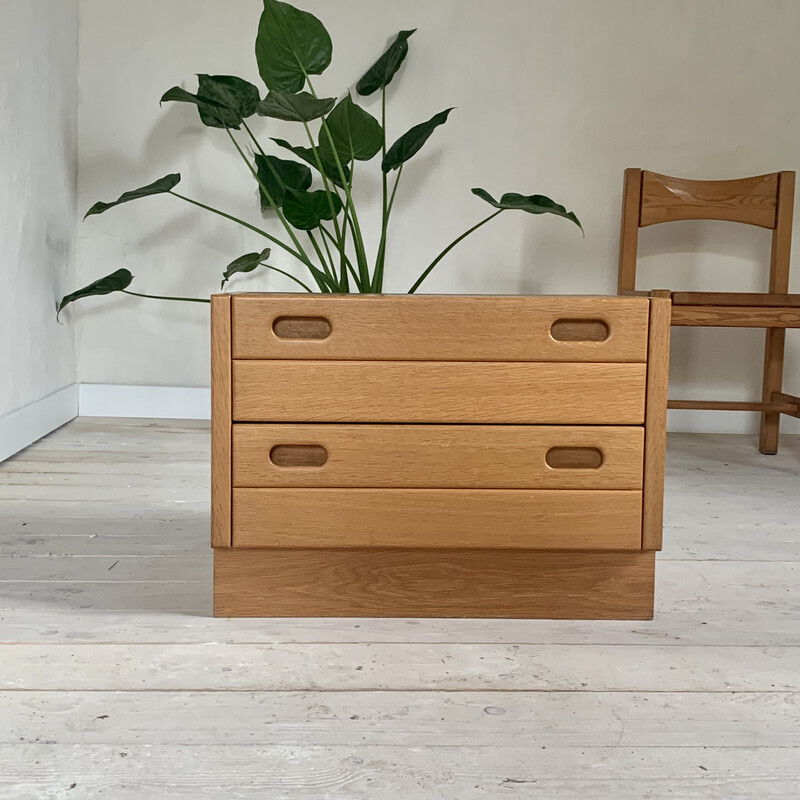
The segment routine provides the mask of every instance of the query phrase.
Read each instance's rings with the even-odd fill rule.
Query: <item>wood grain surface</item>
[[[627,168],[624,174],[618,276],[618,295],[636,296],[636,277],[640,211],[642,180],[642,170],[637,168]],[[645,291],[640,296],[648,296]]]
[[[231,454],[232,402],[231,375],[232,371],[231,352],[231,297],[226,295],[214,295],[211,299],[211,376],[212,398],[211,421],[211,547],[231,547]]]
[[[791,252],[794,216],[793,212],[796,176],[792,170],[780,173],[776,227],[773,235],[770,262],[769,292],[780,295],[789,291]],[[764,363],[762,385],[762,402],[770,402],[774,393],[782,393],[786,333],[782,326],[773,326],[765,332]],[[780,414],[773,412],[762,413],[759,437],[759,449],[762,453],[773,455],[777,453],[779,441]],[[799,327],[796,321],[793,327]]]
[[[233,414],[236,421],[267,422],[344,422],[574,424],[639,425],[644,421],[646,364],[613,364],[446,362],[268,361],[233,361]]]
[[[233,429],[233,484],[238,487],[490,488],[641,489],[644,431],[642,427],[560,426],[262,424],[239,423]],[[276,464],[270,454],[278,446],[277,456],[282,465]],[[286,449],[323,447],[326,458],[317,450]],[[581,449],[589,452],[591,458],[581,460]],[[293,452],[296,460],[284,461]],[[315,457],[317,464],[307,465]]]
[[[677,326],[741,327],[800,328],[800,308],[752,306],[723,307],[710,305],[696,305],[692,306],[672,306],[672,325]]]
[[[351,550],[293,550],[216,550],[214,556],[214,613],[218,616],[305,617],[429,617],[607,619],[650,619],[653,611],[654,554],[648,552],[628,553],[587,553],[478,550]]]
[[[672,299],[673,305],[709,305],[730,306],[775,307],[787,306],[792,307],[800,307],[800,294],[782,294],[746,292],[672,292]]]
[[[243,294],[233,296],[233,355],[239,359],[309,359],[354,360],[645,362],[647,346],[647,301],[608,297],[499,297],[382,295],[378,296],[322,296]],[[329,322],[330,334],[324,338],[294,338],[291,328],[302,331],[301,319],[323,318]],[[575,327],[561,342],[551,335],[551,327],[558,322],[562,338],[569,329],[568,322],[603,322],[608,328],[608,338],[596,341],[596,327],[584,327],[590,340],[581,340],[581,327]],[[308,322],[309,336],[323,335],[325,329]]]
[[[681,179],[644,170],[642,177],[640,227],[671,221],[693,219],[711,219],[747,223],[771,229],[775,227],[779,172],[740,179],[710,181]]]
[[[646,550],[660,550],[662,545],[663,512],[666,451],[667,402],[669,377],[671,300],[667,291],[660,295],[657,289],[651,301],[645,436],[643,504],[642,548]]]
[[[641,548],[642,492],[630,490],[584,490],[336,489],[257,489],[237,488],[233,490],[233,545],[237,548],[324,547],[399,547],[560,549],[569,550],[637,550]]]

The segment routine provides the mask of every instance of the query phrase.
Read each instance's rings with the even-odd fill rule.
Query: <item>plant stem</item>
[[[272,209],[276,214],[292,240],[295,247],[306,259],[310,264],[310,260],[304,250],[298,238],[286,220],[281,210],[276,203],[255,169],[233,135],[229,127],[226,126],[226,132],[240,155],[260,187],[268,201]],[[267,164],[276,179],[282,184],[283,182],[267,158]]]
[[[321,238],[322,238],[322,243],[329,262],[335,275],[335,263],[330,250],[326,236],[325,236],[328,232],[323,229],[320,223],[320,229],[323,234]]]
[[[383,264],[385,257],[386,242],[388,225],[388,175],[381,167],[382,179],[382,224],[381,237],[377,255],[372,287],[373,291],[378,293],[382,291],[383,277]],[[382,151],[382,162],[385,158],[387,150],[386,145],[386,90],[384,85],[381,90],[381,120],[383,136]]]
[[[352,267],[350,260],[345,251],[346,243],[346,227],[342,229],[341,250],[342,260],[340,266],[341,273],[340,276],[340,286],[343,293],[349,293],[348,269],[352,272],[356,280],[356,284],[358,287],[358,277]],[[326,237],[336,246],[339,247],[339,243],[329,231],[320,224],[320,229],[323,234],[323,242]]]
[[[393,206],[404,165],[402,163],[398,170],[388,204],[385,208],[383,216],[382,229],[375,274],[373,278],[373,291],[380,293],[383,289],[383,280],[385,265],[385,256],[388,238],[388,228]],[[384,174],[384,180],[386,181],[388,175]]]
[[[226,125],[226,131],[241,157],[245,162],[267,199],[270,206],[277,216],[292,240],[295,246],[302,256],[305,264],[323,294],[338,290],[336,284],[327,273],[323,259],[322,262],[323,271],[318,270],[308,256],[285,217],[265,185],[234,137],[230,129]],[[277,181],[285,188],[285,184],[269,160],[265,158],[268,167]]]
[[[335,210],[333,199],[334,193],[341,203],[336,187],[332,189],[327,176],[313,136],[307,122],[303,121],[303,125],[309,141],[313,155],[322,178],[323,184],[332,218],[336,239],[335,243],[340,255],[340,289],[344,292],[348,292],[347,275],[345,264],[346,256],[345,243]]]
[[[286,251],[305,264],[305,262],[301,254],[295,251],[289,246],[267,232],[225,212],[192,199],[174,191],[170,191],[169,194],[234,222],[264,237]]]
[[[455,246],[472,233],[503,212],[504,208],[495,212],[469,229],[457,238],[443,250],[425,270],[411,288],[408,293],[413,294],[433,269]]]
[[[165,296],[140,293],[122,289],[121,292],[132,296],[153,299],[187,302],[206,303],[211,303],[210,299],[181,297],[175,296]]]
[[[281,269],[268,264],[262,264],[261,266],[279,273],[285,276],[301,286],[303,288],[309,293],[314,293],[312,289],[310,288],[303,282],[295,276]],[[225,282],[223,280],[223,288]]]
[[[326,120],[323,117],[321,126],[327,137],[337,167],[347,200],[347,207],[350,211],[350,218],[354,240],[354,244],[360,279],[359,287],[363,293],[365,287],[370,290],[370,278],[363,238],[355,206],[352,199],[351,187],[346,178],[342,163]],[[313,97],[318,98],[309,76],[305,74],[309,90]],[[351,182],[353,174],[351,167]]]
[[[262,156],[266,157],[266,153],[264,151],[262,147],[250,128],[247,124],[245,120],[242,120],[242,124],[248,134],[253,142],[256,146]]]
[[[323,267],[325,273],[335,286],[338,292],[338,285],[336,285],[334,276],[329,269],[324,255],[313,235],[312,231],[308,229],[307,233],[310,241]]]
[[[170,194],[191,204],[197,206],[236,223],[257,233],[264,237],[292,255],[307,267],[323,292],[329,291],[326,283],[324,288],[319,282],[318,275],[322,277],[327,283],[327,277],[313,266],[307,258],[305,258],[283,242],[270,234],[240,219],[220,210],[185,196],[174,191],[169,191]]]

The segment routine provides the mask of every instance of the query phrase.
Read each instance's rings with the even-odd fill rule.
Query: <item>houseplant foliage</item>
[[[265,0],[254,46],[259,72],[268,92],[262,97],[260,88],[239,77],[199,74],[196,94],[177,86],[166,91],[161,101],[194,104],[203,125],[221,130],[248,171],[259,193],[262,213],[275,217],[285,233],[279,237],[253,224],[176,191],[182,176],[173,173],[109,202],[97,202],[85,216],[101,214],[126,203],[166,194],[244,227],[266,240],[269,246],[236,258],[223,269],[223,286],[237,274],[262,269],[278,271],[306,291],[328,293],[379,293],[383,290],[389,224],[404,169],[454,110],[445,108],[392,141],[387,137],[386,91],[407,56],[413,30],[400,31],[386,50],[355,85],[356,95],[364,97],[380,92],[380,121],[357,104],[350,90],[339,99],[318,96],[312,80],[330,65],[333,51],[331,38],[319,18],[279,0]],[[472,192],[494,209],[437,254],[408,291],[414,294],[428,274],[459,242],[502,213],[512,210],[560,216],[581,227],[576,216],[546,196],[505,193],[497,201],[486,190],[475,188]],[[379,159],[381,179],[381,230],[376,254],[368,253],[352,191],[363,163]],[[114,292],[192,302],[210,302],[203,298],[167,297],[130,291],[133,276],[128,270],[120,269],[63,298],[57,310],[80,298]],[[257,116],[296,123],[300,144],[273,137],[268,144],[254,133],[252,123]],[[268,263],[275,248],[289,253],[306,270],[302,279]]]

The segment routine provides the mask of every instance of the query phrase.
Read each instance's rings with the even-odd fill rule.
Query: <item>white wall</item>
[[[77,0],[5,0],[0,5],[0,231],[2,254],[0,309],[0,459],[15,449],[21,427],[32,425],[31,437],[47,432],[42,428],[63,422],[70,409],[77,411],[77,392],[68,389],[76,380],[73,326],[56,324],[56,300],[75,283],[75,200],[77,165],[77,95],[78,13]]]
[[[615,286],[622,172],[629,165],[687,177],[720,178],[800,168],[800,50],[796,45],[800,6],[796,0],[703,0],[558,0],[337,0],[306,0],[299,4],[323,18],[335,42],[334,64],[316,83],[320,92],[333,95],[352,85],[398,29],[417,27],[407,65],[390,93],[390,138],[447,106],[459,107],[405,172],[390,244],[387,291],[405,291],[434,254],[487,210],[469,188],[547,194],[574,209],[585,223],[586,237],[562,220],[507,214],[456,250],[425,283],[426,291],[452,293],[613,293]],[[221,131],[203,129],[191,107],[158,106],[159,95],[176,82],[194,90],[194,72],[231,73],[259,82],[252,47],[261,3],[257,0],[81,0],[80,210],[175,170],[183,172],[186,193],[258,221],[253,183]],[[229,259],[262,246],[257,237],[169,198],[154,198],[91,219],[79,227],[79,285],[125,265],[136,274],[139,291],[205,295],[218,289],[218,275]],[[68,316],[79,332],[79,378],[85,382],[199,386],[208,384],[207,307],[118,299],[88,301]],[[679,223],[642,231],[642,288],[758,290],[766,288],[767,232],[719,223]],[[763,331],[709,329],[674,332],[673,393],[676,397],[747,399],[759,396]],[[235,282],[236,289],[292,290],[289,281],[263,273]],[[788,390],[800,391],[798,336],[790,332]],[[300,134],[291,127],[260,119],[255,124],[264,137],[282,135],[300,142]],[[377,186],[374,164],[370,177],[359,167],[362,198],[374,204]],[[793,291],[800,291],[800,266],[795,258]],[[366,222],[376,230],[375,213]]]

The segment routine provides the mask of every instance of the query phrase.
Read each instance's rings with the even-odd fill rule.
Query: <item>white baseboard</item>
[[[79,395],[80,416],[101,417],[153,418],[172,419],[210,419],[210,388],[155,386],[147,386],[81,383]]]
[[[80,384],[80,416],[180,419],[210,419],[210,388],[114,385],[110,384]],[[668,430],[675,432],[752,434],[758,432],[759,414],[747,412],[671,410],[668,415]],[[788,433],[800,433],[800,425],[797,420],[782,417],[781,423],[782,431]]]
[[[72,384],[47,396],[0,417],[0,462],[8,458],[77,416],[79,407],[79,384]]]
[[[0,462],[8,458],[77,416],[137,418],[187,419],[210,419],[210,388],[99,384],[73,384],[0,418]],[[671,410],[668,415],[668,430],[674,432],[756,434],[758,430],[759,414],[746,412]],[[782,416],[781,433],[800,434],[800,421]]]

